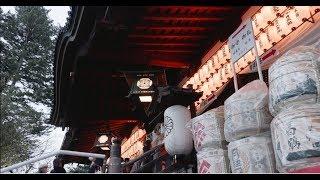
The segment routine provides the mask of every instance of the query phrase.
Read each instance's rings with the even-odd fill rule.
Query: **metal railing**
[[[48,154],[38,157],[30,159],[20,163],[15,164],[11,166],[0,169],[0,173],[3,173],[11,171],[18,168],[35,162],[52,157],[52,156],[61,155],[67,155],[85,157],[89,157],[100,158],[104,159],[105,157],[106,156],[102,154],[90,153],[74,151],[63,150],[59,150]]]

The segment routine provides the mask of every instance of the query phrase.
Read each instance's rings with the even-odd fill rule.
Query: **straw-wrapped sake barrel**
[[[194,146],[197,152],[204,148],[223,148],[224,143],[222,142],[225,141],[223,129],[224,121],[224,110],[223,105],[219,107],[214,109],[212,109],[192,119],[188,125],[191,130],[193,135],[194,145]]]
[[[232,173],[274,173],[276,168],[274,167],[276,166],[275,161],[270,133],[271,132],[265,132],[265,133],[255,136],[245,138],[235,141],[229,143],[228,148],[228,156],[230,161]]]
[[[298,105],[294,105],[289,108],[282,111],[275,117],[271,124],[272,137],[273,143],[277,164],[277,168],[280,172],[284,172],[297,171],[300,169],[305,169],[309,167],[313,167],[317,166],[320,167],[320,104],[302,104]]]
[[[206,174],[206,173],[210,174],[223,173],[230,173],[229,162],[227,152],[226,150],[213,148],[203,148],[201,151],[197,152],[197,161],[198,173],[202,174]]]
[[[247,84],[232,95],[226,100],[224,105],[225,111],[225,120],[224,131],[226,140],[229,142],[240,139],[244,137],[255,135],[269,130],[269,126],[272,119],[273,118],[269,112],[268,107],[268,89],[266,85],[263,81],[255,80]]]
[[[290,50],[276,61],[269,69],[269,90],[270,88],[269,97],[269,108],[272,115],[275,116],[283,109],[293,104],[300,103],[312,103],[319,102],[320,92],[320,61],[319,59],[320,53],[319,49],[318,49],[313,46],[300,46]]]

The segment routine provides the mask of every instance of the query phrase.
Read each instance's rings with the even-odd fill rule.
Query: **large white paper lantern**
[[[319,101],[320,93],[320,63],[317,59],[319,58],[320,54],[320,50],[310,46],[300,46],[290,50],[276,61],[277,62],[273,63],[269,70],[269,105],[270,111],[274,116],[280,111],[288,106],[298,103],[315,103]]]
[[[249,136],[255,135],[261,132],[267,131],[270,127],[270,121],[273,119],[268,109],[268,88],[265,82],[258,80],[254,80],[241,88],[232,95],[226,100],[224,104],[225,110],[225,120],[224,131],[226,139],[229,142]]]
[[[270,132],[266,132],[266,133],[253,136],[234,141],[229,143],[228,148],[228,156],[230,161],[231,169],[232,173],[275,173],[276,167],[273,148],[271,139]]]
[[[164,118],[165,134],[164,143],[166,151],[171,155],[178,155],[182,154],[186,155],[190,154],[193,148],[193,144],[192,135],[191,131],[186,127],[187,122],[189,122],[191,118],[191,114],[188,108],[185,107],[180,105],[175,105],[166,109],[164,113]]]
[[[287,172],[301,169],[309,167],[320,166],[320,104],[297,104],[280,112],[273,120],[271,124],[272,139],[274,148],[277,165],[277,169],[281,172]]]

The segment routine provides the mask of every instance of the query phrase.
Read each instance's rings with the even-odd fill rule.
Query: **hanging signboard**
[[[231,60],[234,64],[236,62],[255,46],[255,39],[253,31],[252,24],[250,19],[249,19],[239,27],[228,39],[228,44],[231,54]]]
[[[131,89],[130,94],[147,94],[154,93],[155,89],[154,90],[155,86],[162,86],[166,85],[166,81],[165,72],[163,71],[126,71],[124,73],[128,84]]]

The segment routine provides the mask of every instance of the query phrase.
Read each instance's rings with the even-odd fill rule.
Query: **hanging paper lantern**
[[[230,50],[228,46],[228,44],[226,44],[222,47],[222,51],[224,58],[224,59],[229,60],[231,59],[231,55]]]
[[[286,6],[272,6],[273,11],[276,15],[279,14],[283,13],[287,8]]]
[[[261,50],[262,48],[263,52],[265,52],[272,47],[272,43],[270,39],[270,37],[268,33],[268,32],[266,33],[261,33],[259,37],[261,39],[262,45]]]
[[[227,53],[226,55],[226,50],[223,50],[223,45],[222,48],[220,50],[219,49],[217,53],[220,63],[221,67],[222,66],[227,62],[227,57],[226,59]]]
[[[193,77],[194,77],[193,81],[194,79],[194,85],[195,83],[196,87],[202,84],[201,83],[201,82],[199,73],[197,73],[199,72],[195,73]]]
[[[254,50],[253,49],[249,51],[245,56],[246,59],[248,63],[252,63],[255,59]]]
[[[312,6],[311,5],[310,10],[313,15],[316,13],[320,11],[320,6]]]
[[[211,91],[209,87],[209,83],[207,82],[205,82],[203,86],[203,94],[206,99],[209,95],[211,95]]]
[[[284,13],[284,16],[286,20],[287,25],[290,30],[295,30],[301,23],[302,25],[302,21],[300,20],[299,19],[296,15],[296,12],[297,10],[294,6],[293,8],[289,10]]]
[[[253,21],[253,26],[254,34],[257,35],[260,31],[261,27],[263,29],[265,26],[266,28],[267,22],[264,21],[264,18],[262,13],[260,12],[259,12],[252,17]]]
[[[208,87],[211,93],[215,91],[216,89],[214,87],[214,78],[212,77],[211,76],[208,80]]]
[[[209,76],[210,76],[209,71],[207,64],[204,64],[201,69],[201,74],[202,72],[201,77],[201,81],[204,82],[206,81]]]
[[[227,81],[231,78],[232,78],[233,74],[232,75],[232,70],[231,63],[228,63],[224,65],[224,71],[225,77]]]
[[[276,29],[278,34],[280,34],[282,38],[283,38],[291,32],[291,29],[288,27],[285,17],[280,17],[276,19],[275,22]]]
[[[214,69],[216,70],[220,68],[221,67],[221,63],[219,58],[217,54],[216,53],[213,57],[214,61]]]
[[[208,71],[208,77],[209,77],[212,75],[210,74],[214,72],[213,62],[210,58],[206,63],[207,64],[205,64]]]
[[[186,127],[187,121],[188,123],[191,119],[191,115],[190,111],[186,107],[179,105],[175,105],[166,109],[164,113],[165,138],[164,139],[165,150],[171,155],[177,155],[182,154],[186,155],[190,154],[193,148],[193,144],[192,135],[191,131]]]
[[[260,37],[260,35],[256,41],[256,45],[258,53],[259,56],[263,54],[264,53],[262,48],[261,47],[263,46],[262,41]]]
[[[222,85],[222,83],[219,78],[219,74],[217,73],[216,72],[213,76],[214,85],[214,89],[217,90],[218,87],[219,89]]]
[[[309,18],[311,16],[310,13],[311,7],[309,6],[294,6],[295,11],[297,19],[298,17],[299,19],[299,20],[303,21],[304,18]]]
[[[268,22],[272,22],[276,17],[276,12],[274,10],[273,6],[263,6],[261,9],[261,13],[263,17],[263,22],[264,20],[263,27],[261,28],[265,28],[268,24]]]
[[[270,25],[267,29],[267,32],[269,35],[272,45],[274,45],[274,44],[279,42],[282,38],[280,33],[281,33],[281,30],[279,34],[275,25],[271,26]]]

